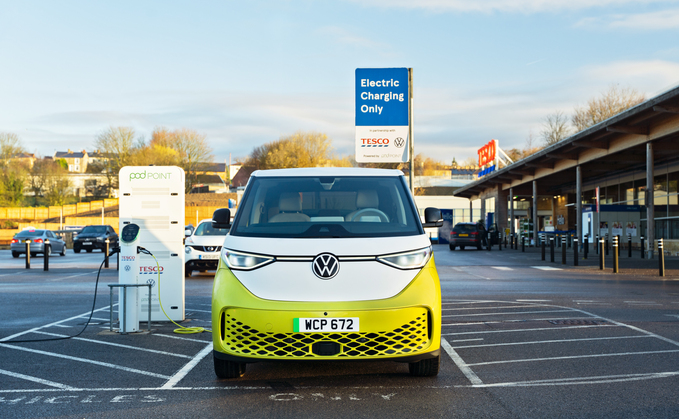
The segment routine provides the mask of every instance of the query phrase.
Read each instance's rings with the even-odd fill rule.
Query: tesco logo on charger
[[[158,274],[158,273],[160,269],[160,274],[163,274],[164,268],[162,265],[159,270],[157,266],[140,266],[140,274]]]

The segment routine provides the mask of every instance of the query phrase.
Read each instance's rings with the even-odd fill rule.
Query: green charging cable
[[[160,280],[160,267],[158,262],[155,256],[151,252],[144,248],[139,247],[139,251],[149,255],[153,257],[157,265],[158,279],[158,294],[159,304],[161,309],[169,321],[179,327],[174,329],[174,333],[181,334],[193,334],[206,332],[210,332],[212,330],[201,327],[185,327],[180,325],[171,319],[164,309],[162,303],[161,299]],[[151,304],[151,301],[148,302]]]

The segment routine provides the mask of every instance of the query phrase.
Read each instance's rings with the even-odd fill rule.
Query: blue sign
[[[479,178],[484,176],[494,171],[496,167],[493,165],[479,172],[478,175]]]
[[[408,111],[409,101],[408,68],[383,68],[381,69],[356,69],[355,81],[356,85],[356,101],[355,126],[409,126]]]

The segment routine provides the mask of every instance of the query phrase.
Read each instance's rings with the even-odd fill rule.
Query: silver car
[[[40,229],[26,229],[16,234],[11,241],[11,250],[13,258],[18,258],[20,254],[26,254],[26,240],[30,240],[30,250],[31,256],[38,254],[44,254],[45,250],[45,241],[49,239],[48,256],[52,253],[57,253],[61,256],[66,256],[66,245],[60,236],[55,235],[52,231]]]

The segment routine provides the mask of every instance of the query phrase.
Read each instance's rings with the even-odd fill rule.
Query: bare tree
[[[107,157],[101,161],[101,164],[96,165],[95,170],[105,174],[107,178],[107,187],[109,191],[109,197],[112,197],[112,190],[116,187],[119,170],[126,165],[128,165],[135,150],[135,132],[133,128],[127,127],[110,127],[99,134],[95,142],[95,147],[101,151]]]
[[[568,124],[568,118],[562,111],[556,111],[546,117],[543,123],[543,128],[540,134],[542,139],[547,146],[553,145],[566,138],[571,134],[571,130]]]
[[[196,182],[198,172],[202,170],[204,165],[213,161],[212,149],[207,142],[207,136],[191,129],[183,128],[172,131],[162,127],[157,127],[154,131],[149,145],[155,149],[156,157],[162,158],[167,162],[172,162],[175,156],[166,149],[174,150],[176,153],[176,164],[180,166],[185,171],[186,177],[186,192],[190,191]]]
[[[590,99],[585,106],[575,108],[572,118],[572,122],[578,131],[584,130],[644,101],[646,96],[634,89],[629,87],[621,88],[617,85],[612,85],[607,91],[602,93],[600,97]]]
[[[4,166],[8,165],[10,159],[16,155],[25,151],[21,143],[20,139],[17,134],[6,132],[0,132],[0,166]]]

